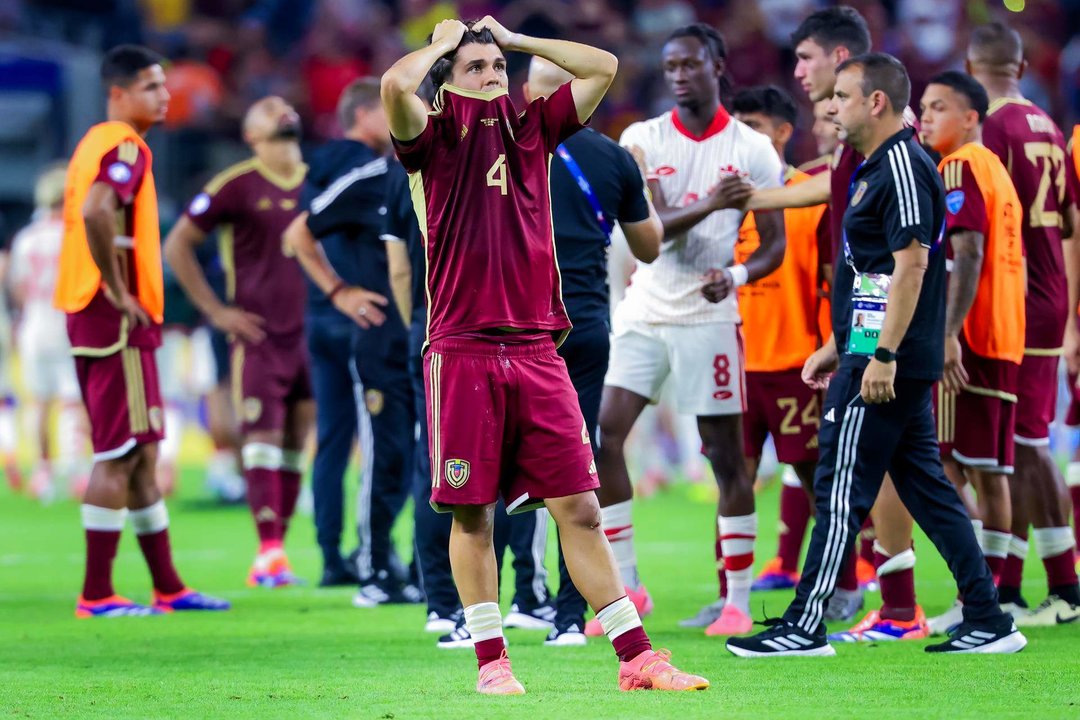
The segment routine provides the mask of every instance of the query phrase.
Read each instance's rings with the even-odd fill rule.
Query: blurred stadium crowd
[[[699,19],[720,28],[728,44],[728,73],[734,87],[772,82],[788,88],[804,105],[802,131],[788,147],[796,163],[814,156],[809,105],[792,78],[793,54],[788,37],[801,18],[826,3],[809,0],[285,0],[0,0],[0,154],[10,171],[0,181],[0,210],[6,218],[4,237],[9,238],[31,211],[32,178],[47,161],[68,155],[78,137],[103,112],[95,72],[101,50],[123,42],[145,43],[172,60],[167,79],[172,97],[166,131],[151,134],[164,221],[172,220],[180,203],[206,180],[209,171],[243,155],[238,120],[254,99],[279,94],[302,113],[308,143],[332,137],[337,130],[334,109],[341,90],[355,77],[380,73],[407,50],[418,47],[439,19],[496,14],[508,28],[536,36],[561,37],[604,47],[620,57],[620,72],[593,125],[614,138],[631,122],[663,112],[671,106],[656,60],[660,44],[672,29]],[[1023,91],[1065,127],[1080,118],[1080,0],[1010,0],[1007,5],[1024,9],[1007,14],[1001,0],[856,0],[850,3],[868,20],[875,47],[899,56],[913,76],[913,97],[919,97],[926,80],[940,70],[957,66],[971,27],[1003,14],[1021,32],[1031,66]],[[525,58],[511,58],[511,87],[516,93],[524,80]]]

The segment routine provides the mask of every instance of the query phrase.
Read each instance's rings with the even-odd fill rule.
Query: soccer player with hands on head
[[[453,513],[450,553],[453,572],[480,667],[477,692],[500,695],[525,693],[505,654],[492,533],[496,500],[502,495],[511,513],[545,505],[558,524],[571,578],[599,617],[620,658],[619,685],[622,689],[690,690],[708,688],[708,681],[673,668],[665,651],[654,651],[635,608],[625,592],[600,523],[596,472],[588,433],[566,367],[555,348],[571,327],[561,299],[551,223],[547,164],[557,145],[586,124],[615,76],[618,60],[607,52],[572,42],[540,39],[510,32],[489,16],[471,25],[448,19],[436,27],[429,45],[402,58],[382,76],[382,95],[397,153],[410,174],[416,209],[425,238],[430,310],[425,366],[432,473],[432,506]],[[575,77],[548,97],[535,99],[519,115],[507,93],[506,50],[543,56]],[[429,73],[438,92],[431,115],[415,92]]]

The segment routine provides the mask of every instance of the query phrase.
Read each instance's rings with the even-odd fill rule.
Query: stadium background
[[[670,30],[698,19],[719,26],[727,41],[729,77],[735,87],[770,82],[786,87],[801,104],[800,130],[789,159],[799,163],[813,157],[809,105],[790,75],[794,59],[786,38],[800,19],[823,3],[806,0],[518,0],[509,3],[461,0],[0,0],[0,235],[5,245],[30,215],[34,177],[43,166],[68,155],[87,127],[103,118],[104,102],[96,74],[102,50],[122,42],[143,42],[169,57],[170,112],[166,126],[150,133],[165,231],[185,200],[215,171],[247,154],[239,136],[239,118],[253,100],[276,93],[294,103],[304,119],[306,149],[336,134],[333,109],[340,89],[357,76],[378,73],[420,42],[441,18],[495,15],[513,29],[600,44],[620,56],[620,73],[593,126],[615,137],[628,123],[670,108],[659,70],[658,49]],[[0,700],[5,715],[42,717],[229,716],[494,717],[469,691],[474,666],[463,655],[437,653],[419,630],[416,608],[381,609],[377,626],[358,619],[345,594],[308,589],[270,594],[238,589],[249,558],[250,521],[242,511],[220,511],[201,497],[201,465],[210,445],[200,433],[187,433],[180,497],[172,503],[178,560],[204,589],[220,592],[238,605],[227,621],[187,617],[171,624],[101,628],[71,625],[70,612],[81,568],[81,541],[74,502],[39,509],[29,499],[0,494],[0,523],[8,540],[0,544],[0,638]],[[610,650],[596,643],[570,659],[554,660],[533,635],[509,636],[532,694],[506,716],[560,717],[588,706],[593,717],[783,717],[861,716],[869,705],[890,708],[894,717],[1076,717],[1077,633],[1034,633],[1031,651],[998,664],[927,664],[920,647],[846,648],[830,667],[796,664],[763,672],[724,659],[715,643],[672,630],[675,620],[693,611],[713,588],[711,533],[714,491],[707,484],[681,487],[641,506],[640,527],[663,529],[663,542],[643,544],[642,564],[660,601],[655,636],[714,679],[714,691],[668,708],[658,698],[630,701],[607,692],[613,683]],[[1031,65],[1022,90],[1066,128],[1080,120],[1080,0],[1009,0],[1023,12],[1010,12],[1001,0],[850,1],[868,20],[876,47],[897,54],[912,72],[915,99],[933,72],[960,64],[968,29],[997,15],[1021,31]],[[945,609],[956,593],[940,560],[932,551],[920,556],[919,587],[928,611]],[[142,598],[146,579],[133,538],[125,537],[117,565],[117,584]],[[318,563],[310,528],[304,528],[293,556],[300,574],[314,579]],[[761,528],[775,526],[776,488],[761,499]],[[387,683],[372,657],[387,659],[406,674]],[[525,63],[511,57],[511,91],[519,98]],[[1073,444],[1070,434],[1058,425],[1056,450],[1063,460]],[[1029,559],[1027,582],[1037,596],[1043,570]],[[772,593],[761,611],[780,612],[788,596]],[[876,655],[888,663],[867,675],[867,660]],[[758,558],[770,557],[772,536],[763,538]]]

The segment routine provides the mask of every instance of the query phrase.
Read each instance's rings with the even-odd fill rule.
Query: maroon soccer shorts
[[[1058,356],[1025,355],[1020,368],[1017,386],[1020,390],[1016,410],[1015,437],[1017,443],[1026,446],[1044,446],[1049,444],[1049,427],[1055,417],[1058,377],[1057,373],[1059,360]]]
[[[264,430],[279,430],[284,428],[288,408],[294,403],[312,398],[312,391],[305,345],[299,338],[289,343],[269,337],[257,345],[234,343],[231,349],[232,387],[235,407],[243,433]]]
[[[164,438],[164,416],[154,350],[126,347],[117,352],[103,357],[75,356],[76,372],[90,423],[94,461],[112,460],[123,457],[138,445],[158,442]]]
[[[952,435],[951,454],[961,465],[988,472],[1009,474],[1013,473],[1017,406],[1016,400],[1020,367],[1014,363],[983,358],[975,354],[965,345],[963,349],[962,363],[970,378],[967,387],[955,396],[943,417],[939,417],[939,429],[943,422],[953,424],[947,431]]]
[[[425,380],[432,475],[431,506],[439,512],[450,511],[454,505],[487,505],[502,497],[510,514],[542,506],[544,499],[567,496],[600,487],[587,429],[565,366],[549,336],[539,338],[477,337],[436,340],[425,356]]]
[[[744,454],[748,457],[760,457],[767,436],[772,434],[779,461],[787,464],[813,462],[818,460],[818,431],[820,423],[820,394],[802,382],[800,368],[776,372],[746,372],[747,408],[743,416]]]

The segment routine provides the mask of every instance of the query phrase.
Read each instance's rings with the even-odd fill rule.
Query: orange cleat
[[[863,620],[845,632],[830,634],[827,639],[831,642],[872,642],[919,639],[930,637],[930,628],[925,615],[921,607],[916,607],[916,614],[914,619],[910,621],[903,621],[881,618],[878,611],[872,611],[865,616]]]
[[[652,599],[644,585],[640,585],[636,590],[626,587],[625,589],[628,597],[634,605],[637,610],[639,617],[643,618],[653,612],[654,604]],[[595,617],[586,622],[585,635],[589,637],[599,637],[605,634],[600,622]]]
[[[477,685],[477,692],[489,695],[523,695],[526,691],[522,684],[517,680],[513,674],[510,661],[504,649],[499,659],[488,663],[479,669],[479,675]]]
[[[141,605],[119,595],[113,595],[104,599],[89,601],[80,596],[78,600],[75,612],[75,617],[81,619],[96,617],[121,617],[162,615],[163,611],[150,607]]]
[[[683,672],[669,663],[671,653],[667,650],[654,651],[650,650],[641,653],[630,661],[620,663],[618,682],[620,690],[626,691],[639,690],[660,690],[679,691],[702,690],[709,688],[709,681],[702,677]]]
[[[733,605],[726,604],[723,609],[719,618],[705,629],[705,635],[710,636],[725,636],[740,635],[750,632],[754,623],[748,614]]]

